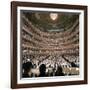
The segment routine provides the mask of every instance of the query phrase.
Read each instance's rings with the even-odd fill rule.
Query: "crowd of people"
[[[29,22],[25,16],[25,20],[28,22],[29,26],[31,25],[32,28],[33,26],[33,29],[30,29],[30,27],[25,27],[27,26],[25,25],[23,25],[24,29],[23,27],[22,34],[22,39],[23,43],[22,41],[23,45],[22,44],[23,48],[29,48],[28,51],[29,49],[30,53],[42,53],[40,52],[44,53],[48,53],[49,50],[46,50],[47,49],[53,49],[51,48],[56,49],[60,49],[60,52],[58,51],[54,51],[55,53],[68,53],[66,54],[71,53],[78,53],[79,51],[79,43],[78,45],[79,41],[79,37],[78,33],[79,35],[78,25],[76,28],[73,33],[72,33],[69,35],[63,36],[59,35],[59,37],[54,39],[54,37],[58,35],[59,33],[56,35],[55,33],[54,35],[49,34],[48,36],[48,38],[43,37],[44,31],[43,33],[39,32],[40,31],[36,29],[38,28],[34,28],[35,27],[31,24],[30,20]],[[32,30],[33,31],[35,30],[42,36],[36,35],[38,34],[34,32],[33,34]],[[36,49],[40,48],[38,49],[43,49],[45,48],[45,50],[38,50]],[[72,31],[67,31],[69,32],[73,31],[71,30]],[[52,38],[49,38],[51,37],[52,35]],[[34,50],[35,52],[32,51]],[[50,37],[49,36],[50,35]]]
[[[71,62],[72,64],[71,60],[67,61],[62,57],[64,56],[57,55],[53,56],[49,55],[43,55],[45,56],[41,55],[37,55],[33,56],[32,55],[28,56],[29,57],[25,56],[23,57],[22,68],[22,77],[46,77],[55,76],[59,76],[72,75],[70,73],[64,72],[64,68],[71,68],[72,67]],[[76,63],[75,64],[76,60],[78,63],[79,61],[78,62],[77,59],[78,57],[71,56],[74,58],[72,60],[75,65]]]
[[[65,42],[66,44],[71,43],[79,39],[79,35],[78,35],[79,33],[78,32],[79,32],[78,25],[75,30],[73,31],[73,33],[71,33],[65,36],[63,35],[59,35],[58,38],[55,38],[56,37],[54,33],[52,36],[49,36],[47,38],[43,37],[44,32],[43,33],[41,33],[41,36],[37,35],[37,33],[34,33],[32,31],[34,31],[34,29],[32,30],[29,27],[26,27],[26,25],[25,24],[23,30],[22,34],[24,38],[31,39],[38,41],[44,42],[48,44],[49,43],[50,44],[50,43],[57,43],[57,42],[60,42],[60,43],[64,44]],[[27,33],[29,33],[29,34],[24,34],[26,30]],[[34,35],[36,36],[34,37]],[[37,37],[35,38],[35,37]],[[50,37],[52,37],[50,38]],[[38,32],[39,32],[39,31]],[[30,33],[29,32],[30,32]],[[42,38],[41,38],[42,37]],[[44,40],[44,41],[43,41]],[[36,43],[37,43],[37,42]]]
[[[45,77],[58,76],[73,75],[77,75],[80,73],[76,73],[75,69],[79,71],[79,55],[78,57],[79,49],[79,28],[78,24],[79,22],[77,19],[76,21],[72,26],[71,28],[64,32],[54,33],[42,32],[44,31],[40,30],[36,27],[24,16],[22,16],[23,20],[22,33],[22,55],[23,53],[22,62],[22,77]],[[74,73],[71,72],[72,68],[73,68]],[[53,48],[53,52],[52,50]]]

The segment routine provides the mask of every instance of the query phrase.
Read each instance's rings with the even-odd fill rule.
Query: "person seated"
[[[39,68],[40,73],[39,77],[45,77],[46,75],[46,65],[45,64],[41,64]]]
[[[64,74],[61,66],[58,66],[57,70],[55,74],[55,76],[64,76]]]
[[[30,71],[32,67],[32,63],[31,62],[27,62],[22,65],[22,66],[24,70],[24,72],[22,76],[23,77],[30,77],[29,74]]]

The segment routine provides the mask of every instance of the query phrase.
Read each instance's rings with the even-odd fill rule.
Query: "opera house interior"
[[[21,36],[22,60],[22,76],[23,78],[44,77],[63,76],[66,76],[79,75],[80,71],[79,69],[80,69],[79,50],[79,14],[75,13],[59,12],[47,12],[25,11],[21,11]]]

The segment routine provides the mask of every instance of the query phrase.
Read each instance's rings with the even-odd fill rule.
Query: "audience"
[[[70,73],[68,74],[64,69],[66,68],[70,70],[72,68],[78,68],[79,66],[79,55],[78,57],[79,47],[79,29],[77,25],[78,24],[78,20],[76,20],[76,21],[70,29],[64,32],[54,33],[42,32],[42,31],[41,27],[40,30],[36,27],[23,15],[24,22],[22,23],[24,24],[22,28],[22,45],[23,49],[22,54],[23,52],[22,69],[22,77],[28,78],[29,77],[45,77],[56,76],[73,75]],[[52,49],[54,49],[56,50],[52,52]],[[76,56],[75,56],[71,54],[77,54]],[[42,54],[48,54],[46,55],[40,55]],[[65,54],[63,57],[62,54]],[[56,55],[52,55],[52,53],[54,54]],[[57,55],[55,54],[60,53]],[[69,54],[70,54],[72,55],[68,55]],[[58,48],[58,52],[57,50]],[[42,49],[44,50],[41,50]],[[39,55],[36,55],[37,54]],[[49,54],[51,55],[48,55]]]
[[[63,67],[58,66],[58,68],[55,74],[55,76],[64,76],[64,74],[62,68]]]
[[[39,77],[45,77],[46,75],[46,66],[47,65],[43,64],[41,65],[40,65],[39,69],[40,73]]]
[[[54,76],[63,76],[68,74],[64,72],[63,69],[66,68],[71,68],[76,67],[74,68],[78,67],[76,63],[77,61],[79,63],[78,57],[79,59],[78,55],[77,57],[73,56],[69,56],[68,54],[68,56],[64,56],[64,57],[68,59],[68,63],[63,57],[63,56],[57,55],[53,56],[55,55],[41,55],[29,56],[27,55],[23,57],[23,65],[22,63],[23,71],[23,77],[45,77],[49,76],[47,77]],[[70,73],[67,75],[72,75]]]
[[[23,63],[22,68],[23,66],[24,74],[23,72],[23,77],[29,77],[29,73],[32,67],[32,63],[30,62],[25,62],[27,63]]]

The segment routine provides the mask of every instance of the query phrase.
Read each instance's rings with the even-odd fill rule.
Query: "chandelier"
[[[56,13],[50,13],[50,17],[52,20],[56,20],[58,18],[58,14]]]

